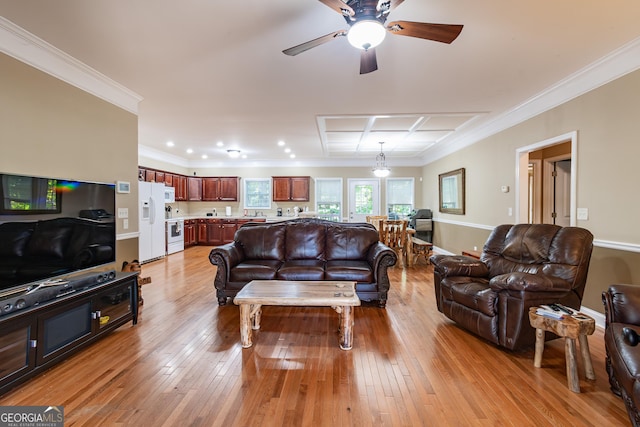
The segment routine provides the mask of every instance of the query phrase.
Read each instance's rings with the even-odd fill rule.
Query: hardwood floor
[[[243,350],[240,345],[238,307],[232,304],[219,308],[213,285],[214,269],[207,257],[210,247],[195,247],[143,266],[143,276],[151,276],[153,282],[143,286],[144,303],[137,326],[127,325],[50,370],[0,397],[0,405],[65,405],[66,426],[308,426],[594,426],[630,424],[622,401],[610,392],[604,365],[603,330],[588,337],[597,380],[588,382],[580,365],[580,395],[567,390],[563,341],[547,342],[541,368],[533,368],[533,350],[515,354],[498,348],[462,330],[435,309],[431,266],[394,267],[390,272],[392,286],[386,310],[369,303],[355,309],[354,348],[350,351],[339,350],[337,330],[338,315],[331,308],[264,307],[260,331],[255,334],[253,347]]]

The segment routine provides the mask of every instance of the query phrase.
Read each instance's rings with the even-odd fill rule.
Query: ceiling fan
[[[319,0],[324,4],[343,15],[350,28],[346,30],[339,30],[282,51],[287,55],[293,56],[328,42],[338,37],[345,36],[354,47],[361,49],[360,74],[370,73],[378,69],[375,49],[383,40],[387,32],[394,34],[431,40],[449,44],[455,40],[462,30],[463,25],[436,24],[405,21],[395,21],[385,24],[389,13],[405,1],[402,0]]]

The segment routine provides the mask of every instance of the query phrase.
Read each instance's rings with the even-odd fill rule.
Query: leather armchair
[[[611,286],[602,295],[605,311],[605,335],[606,367],[612,392],[622,398],[633,426],[640,426],[640,415],[636,406],[640,401],[640,348],[637,334],[640,330],[640,286],[625,284],[616,284]]]
[[[528,311],[530,307],[550,303],[559,303],[579,310],[583,295],[592,249],[593,235],[586,229],[545,224],[499,225],[494,229],[484,246],[480,260],[466,256],[433,255],[430,260],[434,266],[434,285],[438,310],[464,328],[498,345],[511,350],[517,350],[533,346],[535,342],[535,329],[529,325]]]

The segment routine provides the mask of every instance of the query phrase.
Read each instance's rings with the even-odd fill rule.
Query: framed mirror
[[[463,215],[465,214],[465,168],[461,168],[443,174],[439,174],[439,211],[445,213]]]

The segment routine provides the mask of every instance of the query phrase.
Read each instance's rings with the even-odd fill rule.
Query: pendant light
[[[380,146],[380,153],[376,157],[376,162],[375,166],[372,170],[376,177],[387,177],[390,173],[390,169],[386,163],[386,158],[382,150],[384,142],[379,142]]]

